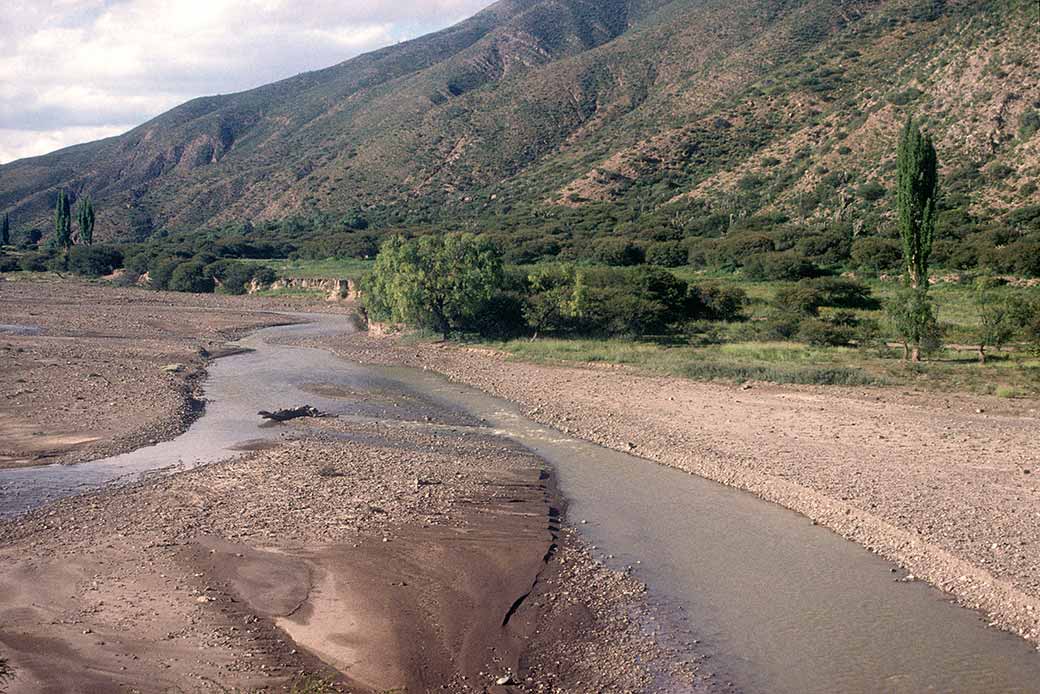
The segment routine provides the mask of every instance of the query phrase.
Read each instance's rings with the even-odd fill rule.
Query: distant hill
[[[996,226],[1040,227],[1040,40],[1036,3],[1024,0],[504,0],[450,29],[247,92],[192,100],[124,135],[0,166],[0,211],[9,211],[16,226],[36,224],[46,231],[58,188],[91,194],[99,207],[98,235],[123,240],[142,239],[159,230],[184,230],[263,220],[364,218],[372,229],[410,225],[486,228],[505,233],[550,235],[563,241],[608,234],[661,239],[715,233],[737,224],[845,222],[861,235],[887,228],[897,131],[909,112],[921,115],[937,139],[944,175],[946,234],[962,234]]]

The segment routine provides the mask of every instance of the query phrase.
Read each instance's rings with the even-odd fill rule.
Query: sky
[[[74,144],[122,133],[193,97],[239,91],[335,64],[362,53],[452,25],[491,4],[492,0],[5,0],[0,17],[0,163],[42,154]]]

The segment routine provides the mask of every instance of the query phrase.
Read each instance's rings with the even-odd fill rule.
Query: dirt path
[[[358,335],[326,346],[355,361],[425,367],[520,404],[527,416],[570,434],[739,487],[797,511],[855,541],[903,564],[914,574],[954,594],[963,604],[987,611],[997,624],[1040,644],[1040,457],[1034,444],[1040,423],[1036,402],[919,394],[877,389],[804,388],[757,385],[745,388],[642,375],[625,368],[578,368],[526,364],[490,351],[437,344],[402,345],[392,338]]]

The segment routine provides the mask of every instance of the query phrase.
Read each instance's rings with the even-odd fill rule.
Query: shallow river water
[[[502,435],[523,444],[552,464],[568,504],[568,519],[576,525],[612,567],[634,566],[634,574],[648,584],[650,600],[670,617],[659,628],[701,641],[697,649],[711,653],[710,668],[745,691],[800,694],[842,692],[1040,692],[1040,655],[1022,639],[988,628],[979,614],[953,605],[943,593],[918,582],[896,582],[891,564],[793,512],[695,476],[573,438],[524,418],[515,406],[429,373],[410,369],[365,367],[338,359],[326,351],[273,344],[278,338],[342,333],[351,329],[343,318],[312,315],[312,324],[265,329],[240,343],[256,351],[217,360],[209,371],[206,414],[176,440],[94,463],[0,471],[0,515],[16,515],[55,498],[146,475],[176,471],[219,460],[246,447],[284,436],[285,427],[258,425],[257,410],[309,403],[336,415],[426,421],[425,412],[464,413],[484,420]],[[338,397],[314,396],[315,385],[338,386]],[[385,404],[397,395],[409,406],[389,409]],[[377,392],[378,398],[349,396]]]

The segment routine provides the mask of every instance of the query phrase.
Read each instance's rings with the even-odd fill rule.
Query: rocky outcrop
[[[262,290],[271,290],[275,291],[287,289],[292,290],[320,291],[325,293],[327,301],[335,302],[352,300],[358,298],[358,289],[356,280],[350,279],[318,278],[280,278],[270,285],[262,285],[254,279],[251,283],[247,292],[254,294]]]

